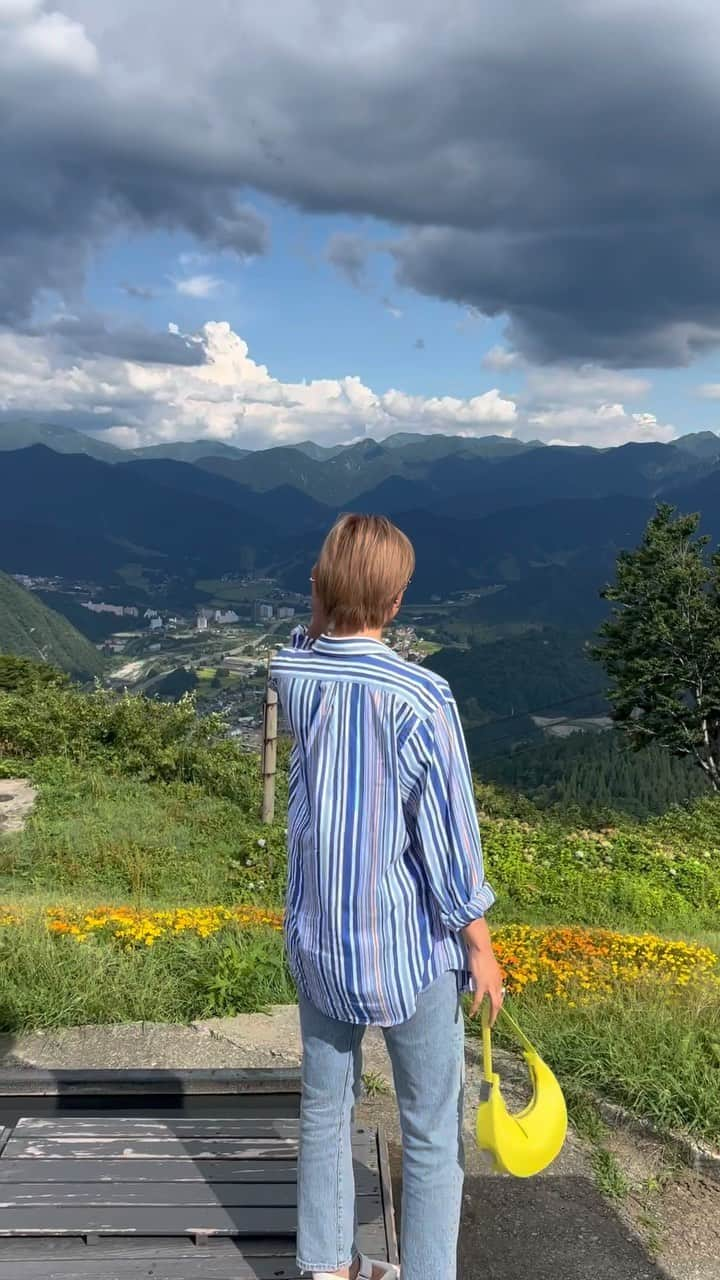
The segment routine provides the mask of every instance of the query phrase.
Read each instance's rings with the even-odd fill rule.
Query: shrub
[[[87,693],[54,682],[34,684],[22,691],[0,692],[0,757],[14,757],[25,762],[30,771],[37,761],[55,757],[85,765],[100,765],[106,769],[151,781],[196,783],[212,794],[228,798],[250,807],[260,805],[260,787],[257,760],[225,737],[225,724],[219,716],[199,717],[190,697],[173,704],[127,695],[118,696],[99,688]]]

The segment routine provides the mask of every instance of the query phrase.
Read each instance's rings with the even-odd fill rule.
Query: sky
[[[700,0],[453,0],[278,0],[264,7],[249,0],[56,0],[0,0],[0,419],[63,423],[128,446],[207,437],[255,449],[311,439],[328,444],[409,431],[493,435],[604,447],[634,440],[668,441],[693,430],[720,430],[720,176],[715,145],[720,123],[720,13]]]

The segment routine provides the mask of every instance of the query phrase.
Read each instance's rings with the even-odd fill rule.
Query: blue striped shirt
[[[467,985],[467,957],[460,931],[490,908],[495,897],[486,880],[469,763],[457,709],[447,683],[434,673],[403,660],[380,641],[364,637],[321,637],[312,643],[301,632],[272,660],[271,675],[294,740],[289,787],[289,877],[285,933],[292,972],[303,994],[329,1017],[356,1024],[395,1025],[412,1017],[419,993],[444,972],[457,971],[461,988]]]

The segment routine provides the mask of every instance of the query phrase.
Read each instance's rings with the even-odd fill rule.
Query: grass
[[[378,1072],[370,1071],[363,1074],[362,1078],[362,1082],[365,1094],[370,1099],[388,1095],[390,1091],[389,1086],[385,1078]]]
[[[220,725],[196,718],[190,703],[174,707],[96,693],[89,695],[42,686],[0,697],[0,772],[26,773],[40,785],[40,799],[25,831],[0,841],[0,891],[3,906],[17,905],[20,923],[0,926],[0,1028],[11,1034],[32,1028],[144,1020],[176,1022],[253,1010],[295,999],[278,931],[248,920],[225,920],[218,930],[176,929],[177,917],[158,931],[147,916],[127,931],[110,923],[54,934],[47,928],[46,907],[65,907],[68,913],[106,906],[161,909],[282,905],[286,867],[284,822],[264,828],[257,819],[260,797],[258,762],[223,739]],[[646,824],[622,822],[602,830],[587,830],[481,785],[477,794],[490,876],[499,898],[492,921],[545,925],[543,939],[531,929],[507,928],[500,933],[513,1006],[520,1021],[572,1094],[597,1092],[651,1121],[662,1131],[683,1130],[717,1143],[720,1138],[720,988],[706,972],[702,981],[693,970],[695,952],[637,937],[584,939],[572,925],[693,938],[720,952],[720,807],[712,799]],[[621,1190],[611,1165],[601,1156],[596,1173],[611,1194]],[[285,814],[287,777],[282,766],[277,810]],[[601,980],[591,974],[599,944],[604,958]]]
[[[249,817],[245,807],[209,794],[197,785],[150,783],[93,769],[68,767],[54,773],[42,787],[38,806],[25,832],[4,839],[0,845],[0,890],[6,899],[39,892],[61,896],[78,890],[84,900],[145,901],[180,904],[228,903],[245,901],[271,905],[283,899],[285,830],[279,825],[266,830]]]
[[[37,918],[0,931],[0,1032],[17,1033],[39,1027],[57,1027],[91,1023],[104,1024],[141,1021],[187,1023],[197,1018],[233,1015],[293,1001],[296,995],[286,968],[280,936],[273,930],[229,928],[219,935],[201,941],[190,936],[152,947],[123,948],[101,944],[78,944],[73,938],[52,936]]]
[[[662,1133],[682,1131],[717,1144],[720,1140],[720,987],[690,986],[671,995],[664,984],[647,982],[617,991],[615,995],[571,1008],[566,1002],[550,1000],[526,991],[521,1000],[512,1001],[512,1009],[528,1034],[563,1082],[573,1090],[594,1092],[651,1122]]]
[[[592,1154],[591,1161],[596,1184],[601,1192],[609,1198],[618,1201],[624,1200],[630,1190],[628,1181],[615,1155],[605,1147],[597,1147]]]

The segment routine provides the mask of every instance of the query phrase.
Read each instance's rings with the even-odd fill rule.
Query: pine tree
[[[614,719],[636,749],[653,742],[663,744],[676,756],[691,758],[703,771],[714,790],[720,790],[720,551],[708,557],[708,538],[697,537],[698,515],[678,515],[670,505],[661,505],[648,525],[641,545],[633,551],[621,553],[617,561],[616,582],[604,590],[603,597],[615,604],[611,618],[602,625],[593,656],[601,662],[612,682],[610,693]]]

